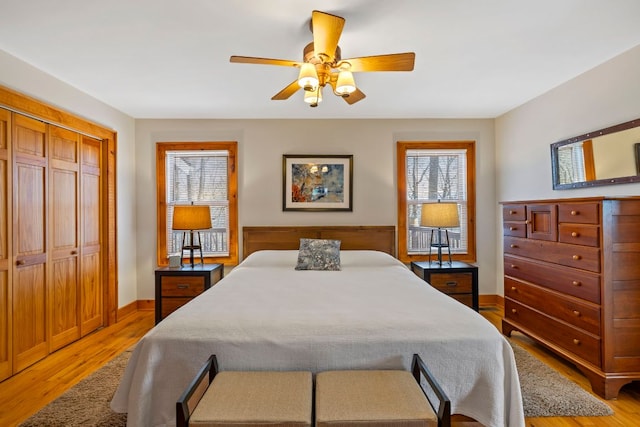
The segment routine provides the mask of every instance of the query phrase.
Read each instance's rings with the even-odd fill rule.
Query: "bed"
[[[315,373],[331,369],[409,369],[411,356],[417,352],[430,368],[452,401],[452,413],[467,415],[488,427],[499,426],[523,427],[524,423],[521,394],[513,353],[509,344],[497,329],[476,312],[427,285],[392,255],[395,251],[394,227],[244,227],[244,261],[213,287],[167,317],[143,337],[134,351],[110,405],[117,412],[128,412],[128,426],[169,426],[175,423],[175,402],[203,362],[214,352],[222,370],[309,370]],[[300,238],[341,240],[339,271],[296,270]]]

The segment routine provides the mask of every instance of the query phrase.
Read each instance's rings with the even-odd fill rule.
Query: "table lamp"
[[[201,241],[200,230],[210,229],[212,227],[210,210],[209,206],[191,205],[174,205],[172,230],[183,230],[183,238],[181,252],[181,266],[183,265],[182,260],[182,255],[185,250],[189,250],[191,267],[195,267],[194,260],[194,250],[198,249],[200,252],[201,263],[204,263]],[[198,233],[198,245],[194,244],[194,231]],[[189,245],[185,244],[187,236],[188,231],[190,235]]]
[[[459,220],[457,203],[451,202],[447,202],[443,203],[439,201],[436,203],[422,204],[420,226],[432,228],[430,238],[429,261],[431,263],[431,248],[437,248],[438,252],[438,263],[442,267],[442,248],[448,248],[449,265],[452,262],[449,241],[448,228],[459,227]],[[434,228],[437,228],[438,238],[434,244]],[[442,229],[445,229],[446,242],[442,242]]]

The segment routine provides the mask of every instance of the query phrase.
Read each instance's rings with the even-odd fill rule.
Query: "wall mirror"
[[[631,121],[568,139],[551,144],[552,173],[553,189],[557,190],[635,182],[640,182],[640,119]]]

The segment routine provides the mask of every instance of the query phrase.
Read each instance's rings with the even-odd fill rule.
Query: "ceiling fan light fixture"
[[[304,102],[308,103],[311,107],[315,107],[320,103],[322,102],[322,92],[320,87],[319,86],[316,90],[310,91],[305,91],[304,94]]]
[[[306,91],[314,91],[318,87],[319,81],[317,71],[314,65],[310,63],[303,63],[300,69],[298,80],[298,85]]]
[[[356,87],[354,79],[353,74],[349,71],[344,70],[339,72],[337,80],[336,85],[335,91],[337,95],[343,96],[347,96],[355,91]]]

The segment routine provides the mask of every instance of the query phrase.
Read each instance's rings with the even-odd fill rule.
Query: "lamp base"
[[[449,243],[448,230],[445,230],[446,243],[443,243],[441,239],[441,234],[442,230],[438,227],[438,241],[434,243],[433,238],[434,231],[432,228],[430,237],[429,260],[431,264],[432,248],[437,248],[437,261],[440,266],[442,266],[442,252],[443,248],[447,248],[448,254],[449,264],[452,264],[451,252]]]
[[[194,255],[194,251],[199,249],[200,255],[200,263],[198,264],[204,265],[204,260],[202,248],[200,244],[196,245],[193,244],[194,240],[194,233],[192,230],[190,233],[190,239],[191,245],[185,245],[186,238],[187,232],[184,232],[183,237],[183,241],[181,250],[180,263],[181,267],[185,266],[184,265],[183,258],[184,251],[188,249],[190,256],[189,256],[191,268],[195,268]],[[200,233],[198,230],[198,242],[201,243]]]

